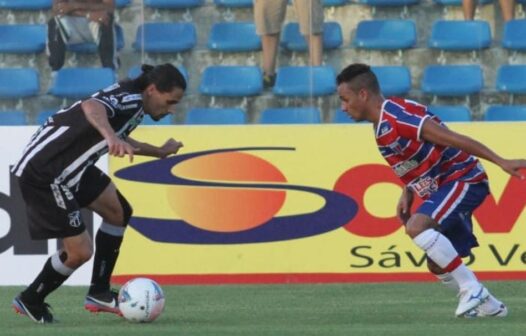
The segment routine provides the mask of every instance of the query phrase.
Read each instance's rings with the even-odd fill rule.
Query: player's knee
[[[120,223],[119,224],[123,226],[127,225],[133,213],[133,210],[131,206],[124,196],[117,190],[117,195],[122,211],[122,219]]]
[[[421,225],[417,221],[412,218],[407,222],[407,223],[405,226],[405,230],[406,234],[412,238],[413,238],[419,235],[423,230]]]
[[[85,263],[90,260],[93,254],[93,247],[91,246],[84,246],[84,247],[77,249],[74,251],[68,251],[67,254],[67,263],[70,267],[75,269],[81,266]]]
[[[444,270],[439,266],[431,260],[429,259],[427,259],[427,266],[429,271],[434,274],[443,274],[444,272]]]

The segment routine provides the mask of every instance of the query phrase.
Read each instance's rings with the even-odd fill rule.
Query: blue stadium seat
[[[333,68],[329,66],[319,66],[315,67],[303,66],[289,66],[279,68],[277,72],[276,82],[273,91],[274,94],[280,96],[295,96],[300,97],[317,96],[332,95],[336,90],[335,78],[336,78]]]
[[[469,108],[463,105],[445,105],[441,106],[437,105],[428,106],[429,111],[440,118],[444,122],[467,122],[471,121],[471,114]]]
[[[94,93],[114,83],[116,79],[116,76],[113,70],[109,68],[63,68],[58,71],[51,85],[50,92],[52,95],[63,98],[77,99],[89,97]]]
[[[261,38],[256,33],[255,23],[251,22],[219,22],[212,25],[208,41],[208,48],[215,51],[226,52],[244,52],[261,50]]]
[[[327,7],[332,6],[341,6],[345,5],[349,3],[349,0],[323,0],[323,6]]]
[[[144,0],[144,6],[147,7],[161,9],[181,9],[198,7],[204,5],[204,0]]]
[[[39,78],[38,72],[32,68],[0,68],[0,99],[14,99],[34,96],[38,94],[40,89]]]
[[[304,52],[308,50],[308,46],[306,40],[301,34],[299,28],[299,24],[296,22],[291,22],[286,24],[283,30],[280,45],[285,49],[292,51],[297,51]],[[324,50],[327,50],[339,48],[342,44],[343,39],[340,25],[336,22],[324,22],[323,27],[323,46]]]
[[[435,3],[446,6],[461,6],[462,4],[462,0],[434,0]],[[492,1],[494,0],[478,0],[478,4],[481,5],[482,5],[494,2]]]
[[[214,0],[214,3],[219,7],[223,7],[242,8],[248,8],[253,6],[253,0]]]
[[[405,49],[414,47],[417,39],[415,22],[412,20],[395,20],[379,19],[377,20],[365,20],[359,22],[356,30],[356,34],[352,44],[358,48],[368,49],[389,50]]]
[[[29,10],[27,11],[36,10],[46,10],[51,9],[52,4],[52,0],[0,0],[0,9],[17,10]]]
[[[99,50],[98,49],[97,45],[94,43],[80,43],[82,44],[69,45],[67,46],[67,50],[74,52],[81,53],[95,53]],[[117,46],[117,50],[122,50],[124,47],[124,34],[123,30],[121,26],[117,24],[116,26],[115,24],[115,31]]]
[[[259,122],[261,124],[317,124],[321,123],[321,114],[319,109],[314,107],[290,107],[288,108],[272,108],[263,110],[260,115]]]
[[[195,45],[197,40],[196,29],[193,23],[180,23],[158,22],[149,22],[141,25],[137,28],[136,37],[132,47],[139,52],[144,48],[146,52],[169,53],[180,52],[192,49]],[[144,46],[143,43],[143,33],[144,35]]]
[[[38,53],[44,50],[46,43],[47,36],[46,35],[48,26],[39,24],[20,24],[6,25],[2,24],[0,27],[0,53]]]
[[[149,114],[145,114],[141,123],[141,125],[149,125],[153,126],[166,125],[171,125],[172,123],[172,115],[167,115],[158,121],[153,120]]]
[[[122,8],[127,6],[130,5],[132,0],[116,0],[115,3],[116,7],[118,8]]]
[[[237,125],[242,124],[246,124],[247,120],[246,113],[242,109],[236,108],[193,108],[187,112],[184,123],[190,125],[208,125],[233,124]]]
[[[37,115],[36,122],[38,125],[42,125],[48,118],[57,112],[57,111],[61,109],[57,107],[58,108],[52,109],[48,109],[40,111]]]
[[[372,6],[382,6],[386,7],[397,6],[403,6],[416,4],[421,0],[358,0],[358,3],[364,4]]]
[[[22,111],[10,110],[6,111],[0,111],[0,126],[16,126],[27,125],[26,113]]]
[[[511,20],[505,23],[504,26],[502,40],[502,47],[507,49],[521,51],[526,51],[526,34],[523,32],[526,32],[526,20],[521,19],[519,20]]]
[[[141,67],[141,65],[135,65],[130,68],[129,68],[127,72],[127,76],[128,78],[133,79],[137,78],[142,72]],[[189,78],[188,76],[188,72],[184,66],[180,65],[176,65],[177,69],[182,73],[187,82],[187,87],[188,85]]]
[[[357,122],[340,108],[338,108],[335,113],[332,120],[333,123],[357,123],[359,122]],[[362,123],[363,122],[360,122],[358,123]]]
[[[374,66],[370,68],[375,74],[377,76],[382,94],[386,97],[392,96],[403,95],[407,94],[411,88],[411,77],[410,72],[408,67],[404,66]]]
[[[425,67],[421,87],[424,93],[431,94],[438,96],[463,96],[480,92],[483,86],[483,76],[481,67],[478,65],[431,65]]]
[[[199,90],[201,94],[213,96],[238,97],[259,95],[262,91],[262,73],[260,68],[255,66],[210,66],[205,69],[201,79]]]
[[[491,32],[489,24],[487,21],[477,20],[470,21],[462,20],[436,20],[433,25],[430,38],[428,44],[430,48],[451,51],[465,51],[478,50],[490,47],[491,43]]]
[[[496,82],[496,86],[499,91],[515,94],[526,94],[526,65],[503,65],[498,68]]]
[[[499,106],[490,106],[486,111],[484,118],[485,121],[526,121],[526,105],[501,105]]]

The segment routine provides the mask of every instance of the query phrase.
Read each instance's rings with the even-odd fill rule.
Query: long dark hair
[[[141,69],[142,73],[137,78],[133,79],[127,80],[132,86],[138,90],[143,91],[151,84],[155,84],[156,88],[161,92],[170,92],[175,87],[181,88],[185,92],[187,85],[186,80],[180,71],[176,67],[169,63],[155,66],[147,64],[142,64]]]

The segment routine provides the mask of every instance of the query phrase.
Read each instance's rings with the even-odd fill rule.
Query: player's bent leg
[[[85,300],[85,308],[91,312],[106,312],[121,315],[120,311],[118,307],[117,293],[110,288],[110,280],[119,252],[120,246],[122,242],[126,226],[132,213],[132,209],[128,202],[115,187],[113,183],[110,183],[94,202],[89,205],[89,208],[97,213],[103,218],[103,222],[100,227],[96,235],[95,242],[96,247],[91,284]]]

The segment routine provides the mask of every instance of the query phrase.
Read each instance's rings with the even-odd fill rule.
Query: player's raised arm
[[[443,127],[434,121],[428,118],[423,124],[421,132],[421,138],[429,142],[443,146],[458,148],[468,153],[483,159],[493,162],[511,175],[519,178],[524,179],[524,175],[520,173],[520,169],[526,168],[526,160],[522,159],[511,160],[503,158],[485,145],[474,139],[464,135],[455,132]]]
[[[81,104],[82,108],[87,119],[90,124],[97,129],[97,130],[104,138],[107,142],[108,146],[108,154],[121,157],[128,155],[130,159],[130,162],[133,161],[134,149],[129,143],[120,139],[112,128],[108,120],[104,106],[100,103],[92,99],[88,99]]]

